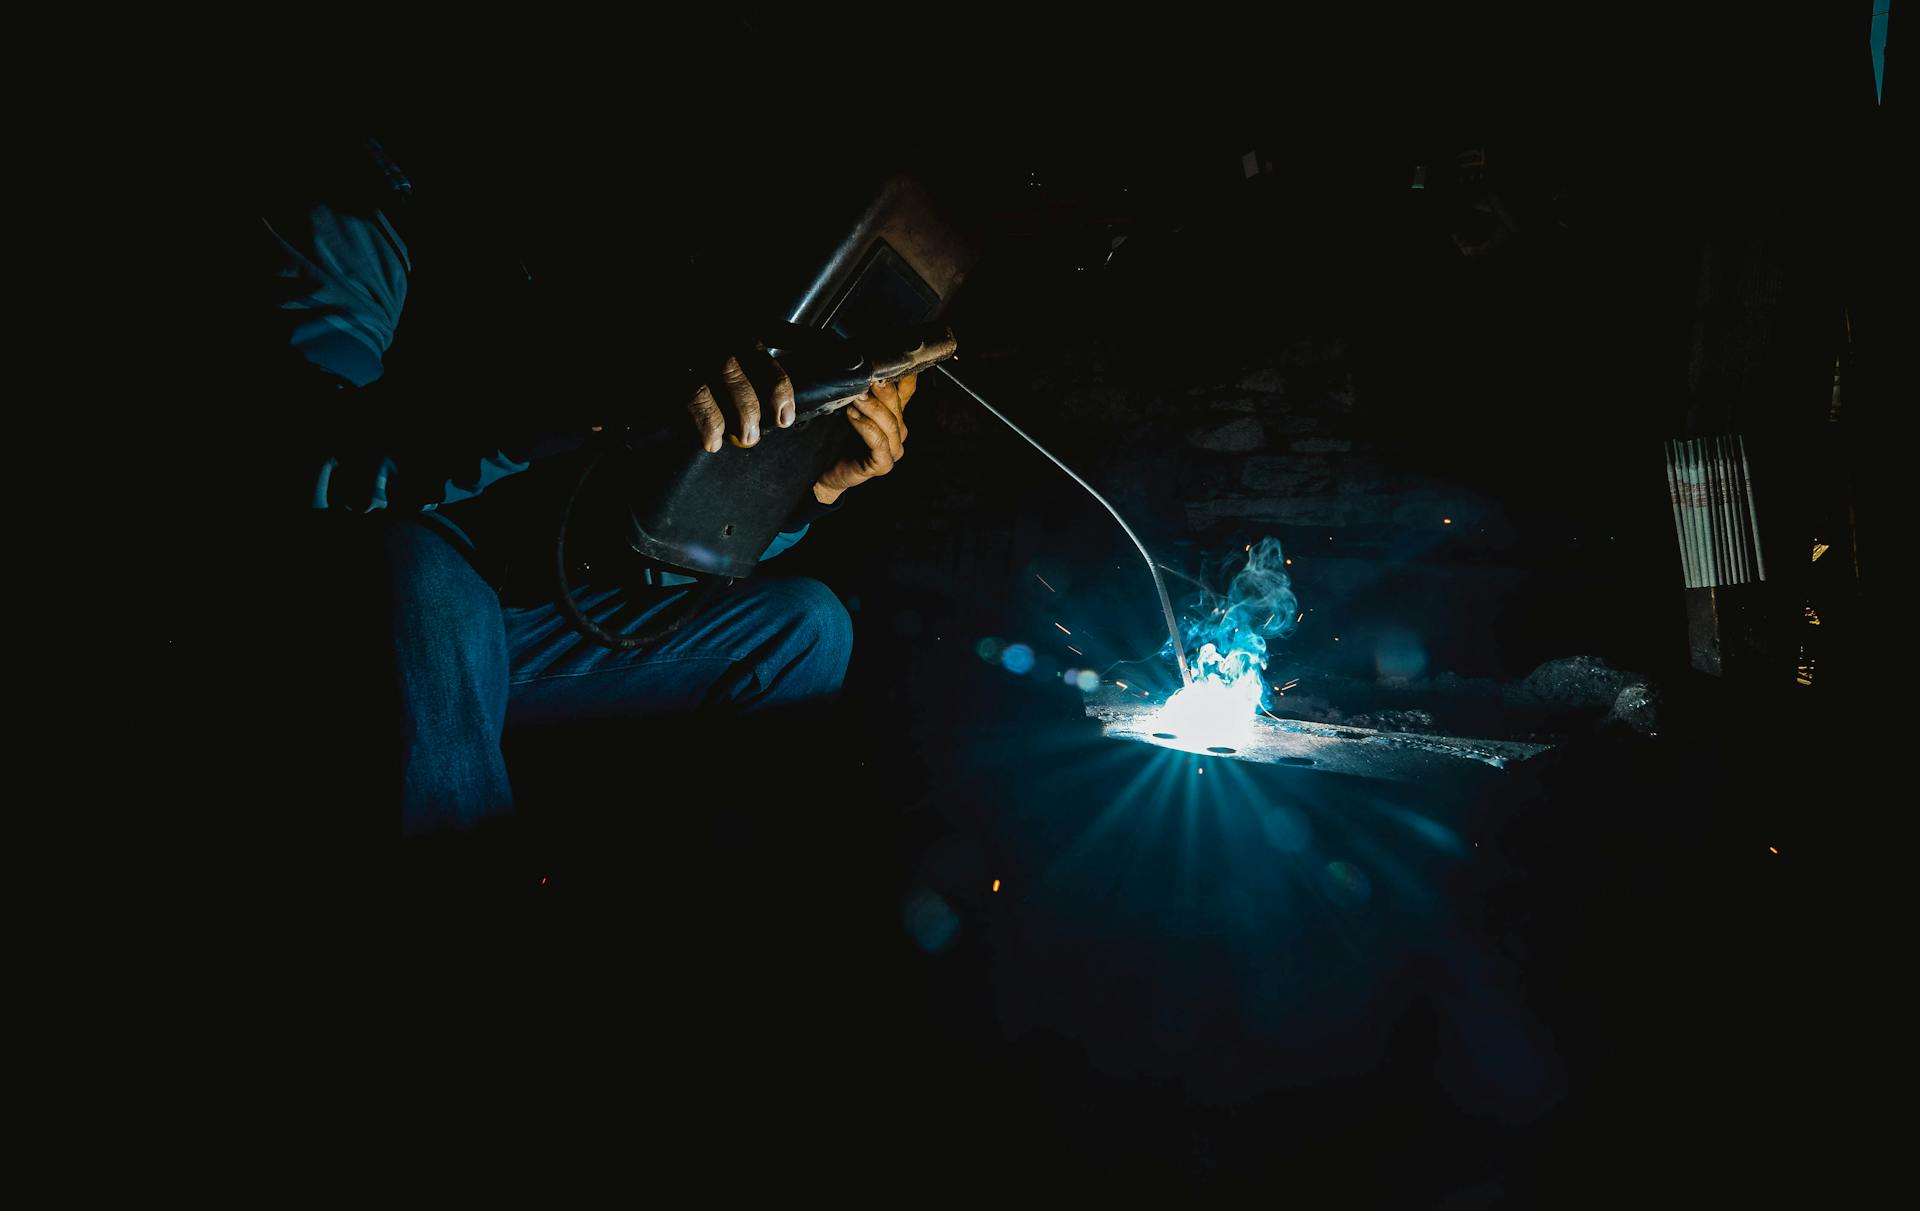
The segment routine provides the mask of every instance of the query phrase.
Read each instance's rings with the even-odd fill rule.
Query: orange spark
[[[1120,687],[1120,688],[1125,689],[1129,688],[1127,684],[1123,681],[1117,681],[1114,683]]]
[[[1454,520],[1449,517],[1443,519],[1443,524],[1452,525]]]
[[[993,881],[991,890],[996,893],[1000,890],[1001,880],[996,878]]]
[[[1071,636],[1072,632],[1060,624],[1056,622],[1052,625],[1054,625],[1065,633]]]
[[[1777,855],[1779,852],[1776,847],[1769,846],[1770,852],[1771,852]]]

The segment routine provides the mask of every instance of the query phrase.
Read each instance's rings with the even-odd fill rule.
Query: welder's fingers
[[[761,401],[738,357],[729,357],[721,368],[716,396],[727,415],[729,439],[741,447],[753,447],[760,439]]]
[[[861,411],[859,404],[849,405],[847,411],[848,419],[868,447],[864,463],[858,475],[867,478],[888,474],[898,456],[894,452],[894,447],[885,429],[869,415]]]
[[[917,374],[909,374],[898,381],[899,402],[903,411],[917,389]]]
[[[715,399],[712,389],[703,384],[695,392],[688,406],[690,414],[700,435],[703,447],[708,452],[718,452],[721,448],[726,427],[724,414]]]
[[[850,418],[869,446],[874,457],[885,453],[888,466],[904,456],[905,428],[897,413],[872,398],[860,398],[849,404]],[[862,421],[874,431],[871,436]]]
[[[897,438],[903,443],[908,435],[904,415],[904,409],[911,389],[902,389],[897,382],[875,382],[869,389],[867,396],[870,402],[877,403],[881,409],[888,413],[897,426]]]
[[[797,413],[797,403],[795,391],[791,379],[777,361],[769,361],[777,377],[773,389],[773,398],[775,407],[776,423],[780,428],[789,427],[794,423]]]
[[[742,354],[739,359],[756,395],[766,406],[775,425],[782,428],[790,426],[794,421],[797,409],[794,388],[784,368],[768,354],[763,345]]]

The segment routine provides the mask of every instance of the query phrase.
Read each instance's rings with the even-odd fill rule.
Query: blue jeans
[[[829,589],[815,580],[758,576],[733,586],[658,645],[631,651],[609,648],[579,635],[554,604],[507,608],[447,531],[416,517],[374,520],[380,531],[397,704],[403,835],[413,836],[469,827],[513,811],[514,795],[500,744],[506,730],[579,722],[617,723],[696,711],[747,712],[826,701],[838,693],[851,655],[852,627],[847,611]],[[630,635],[647,627],[691,591],[683,587],[583,589],[575,598],[584,613],[611,632]],[[636,752],[637,765],[669,756]]]

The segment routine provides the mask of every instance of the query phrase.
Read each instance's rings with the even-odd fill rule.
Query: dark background
[[[1860,931],[1892,889],[1863,867],[1849,721],[1871,680],[1862,661],[1887,520],[1867,457],[1892,430],[1884,369],[1887,134],[1899,81],[1874,105],[1866,8],[1358,12],[1261,20],[768,12],[693,20],[466,25],[406,43],[329,41],[324,71],[279,70],[324,86],[292,121],[355,119],[381,132],[414,181],[415,290],[392,355],[394,380],[448,401],[462,426],[645,398],[686,339],[688,258],[738,262],[740,300],[788,286],[746,250],[806,248],[821,201],[890,168],[918,172],[980,235],[985,256],[954,313],[963,377],[1109,494],[1165,563],[1197,577],[1265,534],[1286,544],[1306,621],[1274,661],[1331,709],[1374,709],[1383,650],[1411,643],[1426,677],[1509,684],[1552,658],[1592,655],[1664,690],[1657,737],[1577,718],[1457,716],[1560,745],[1538,768],[1413,789],[1213,761],[1203,777],[1160,751],[1118,752],[1085,730],[1060,670],[1146,657],[1165,638],[1139,558],[1092,500],[947,384],[929,380],[911,406],[911,456],[778,563],[832,584],[856,618],[857,654],[831,733],[774,771],[659,757],[526,755],[526,778],[584,795],[642,775],[633,810],[589,860],[563,852],[506,902],[431,908],[402,931],[403,1083],[528,1099],[503,1134],[531,1151],[555,1127],[584,1156],[642,1149],[732,1182],[1015,1198],[1038,1191],[1338,1194],[1363,1205],[1540,1206],[1672,1189],[1740,1198],[1834,1178],[1845,1111],[1876,1044],[1845,1024],[1878,960]],[[1733,430],[1753,441],[1770,569],[1750,669],[1717,681],[1692,673],[1660,441]],[[1514,217],[1512,237],[1485,256],[1463,257],[1453,233],[1490,234],[1473,202],[1491,190]],[[1031,643],[1040,663],[1018,677],[974,654],[983,637]],[[1833,363],[1844,355],[1861,386],[1842,433],[1828,414]],[[1818,684],[1799,686],[1814,598],[1828,616]],[[1815,538],[1858,549],[1842,584],[1803,554]],[[232,143],[271,157],[283,114],[266,113]],[[1372,872],[1365,895],[1327,873],[1335,860]],[[1456,171],[1466,148],[1484,149],[1484,181]]]

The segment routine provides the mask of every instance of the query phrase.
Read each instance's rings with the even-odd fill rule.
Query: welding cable
[[[565,549],[566,535],[572,512],[589,479],[610,451],[603,449],[589,459],[568,495],[561,511],[555,543],[556,602],[576,630],[597,643],[620,650],[632,650],[657,644],[674,635],[686,621],[700,611],[733,582],[731,578],[696,577],[697,586],[678,602],[670,605],[665,619],[637,633],[622,635],[609,631],[588,617],[574,600],[574,590],[568,579]]]
[[[1192,677],[1186,661],[1178,625],[1168,592],[1158,566],[1141,540],[1114,506],[1088,482],[982,397],[955,377],[945,363],[935,367],[965,393],[1031,445],[1077,483],[1108,511],[1137,548],[1148,567],[1162,607],[1183,685],[1191,685]]]

